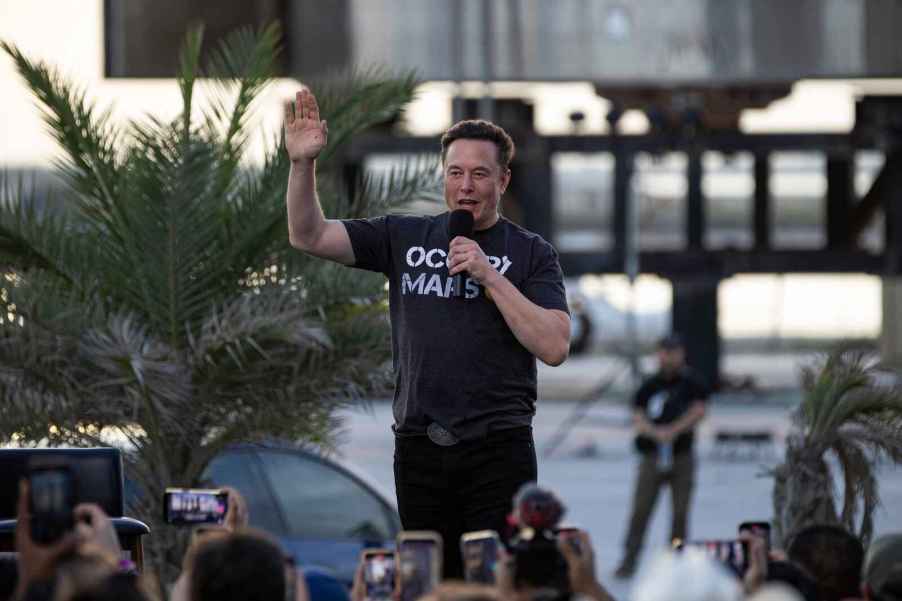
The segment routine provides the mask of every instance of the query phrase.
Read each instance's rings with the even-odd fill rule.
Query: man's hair
[[[252,530],[243,530],[224,536],[211,537],[199,545],[192,559],[190,581],[190,601],[280,601],[286,598],[285,556],[276,542],[264,533]]]
[[[799,594],[804,601],[819,601],[817,585],[805,571],[797,565],[788,561],[770,561],[767,566],[766,583],[780,583],[792,589]]]
[[[515,154],[515,147],[511,138],[503,128],[491,122],[483,120],[463,120],[455,124],[445,132],[441,139],[442,153],[442,162],[445,162],[448,148],[455,141],[459,139],[482,140],[489,141],[496,145],[498,162],[503,169],[508,169],[509,165]]]
[[[814,525],[802,529],[792,538],[787,550],[788,559],[798,564],[811,575],[817,585],[819,601],[839,601],[844,598],[859,596],[860,577],[864,554],[863,546],[857,538],[841,527],[833,525]]]

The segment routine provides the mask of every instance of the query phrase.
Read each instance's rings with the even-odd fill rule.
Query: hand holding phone
[[[580,534],[581,530],[575,526],[561,526],[555,529],[555,533],[557,537],[566,541],[567,543],[578,555],[582,555],[582,549],[580,541]]]
[[[394,552],[388,549],[365,549],[362,553],[364,596],[365,601],[389,601],[393,599],[396,586],[396,557]]]
[[[164,519],[166,523],[176,525],[223,524],[228,510],[228,493],[220,489],[189,489],[167,488],[164,494]]]
[[[51,544],[63,538],[65,534],[74,530],[75,486],[73,473],[70,468],[63,466],[43,466],[30,468],[28,478],[30,527],[31,539],[35,542],[45,545]]]
[[[739,524],[738,529],[739,536],[746,533],[763,538],[765,541],[766,549],[769,553],[771,546],[771,526],[769,522],[765,521],[746,521]]]
[[[429,592],[439,584],[442,574],[442,539],[438,533],[430,531],[402,531],[397,537],[398,587],[401,601],[415,601]]]
[[[72,534],[65,535],[60,539],[50,544],[42,544],[34,540],[31,535],[33,523],[31,507],[29,478],[22,478],[19,483],[19,494],[16,515],[15,550],[17,554],[18,574],[17,591],[13,598],[22,598],[30,583],[51,577],[54,573],[59,558],[75,550],[78,543],[77,538]]]
[[[470,582],[494,585],[496,581],[496,567],[501,544],[500,538],[497,532],[493,530],[484,530],[464,533],[460,542],[465,581]]]
[[[749,568],[749,541],[738,539],[729,540],[708,540],[681,542],[674,548],[678,551],[690,548],[699,550],[730,568],[741,578]]]
[[[104,550],[115,557],[119,557],[122,551],[119,539],[112,521],[99,505],[92,503],[85,503],[75,506],[74,513],[76,524],[75,529],[82,544],[88,543]]]

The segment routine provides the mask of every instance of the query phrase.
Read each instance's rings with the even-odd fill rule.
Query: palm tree
[[[126,468],[145,493],[139,505],[129,509],[155,529],[148,550],[164,582],[171,581],[183,547],[182,535],[160,523],[162,493],[165,486],[197,486],[207,462],[231,442],[279,438],[328,445],[338,425],[335,410],[388,388],[390,345],[383,278],[310,259],[289,247],[284,199],[289,164],[280,139],[273,139],[262,166],[252,168],[243,160],[249,139],[246,127],[255,99],[271,79],[281,35],[275,25],[256,31],[244,29],[227,36],[200,70],[202,28],[187,34],[177,78],[183,104],[181,114],[171,122],[149,117],[119,127],[50,66],[31,60],[10,43],[2,45],[42,107],[45,121],[64,153],[58,167],[67,185],[56,210],[38,210],[30,197],[7,182],[0,193],[0,262],[6,266],[0,301],[0,441],[44,445],[104,445],[117,436],[127,447]],[[328,215],[347,219],[387,211],[416,198],[434,197],[435,165],[412,164],[381,177],[361,176],[349,198],[342,180],[338,152],[355,134],[398,115],[418,85],[413,75],[391,76],[376,69],[335,78],[314,87],[331,130],[330,145],[319,159],[320,198]],[[194,107],[194,91],[201,83],[212,89],[209,106]]]
[[[897,463],[902,461],[902,392],[895,374],[885,371],[870,353],[841,349],[831,353],[814,365],[803,370],[803,400],[793,416],[793,428],[787,440],[785,461],[774,470],[775,484],[773,491],[775,541],[783,541],[802,528],[815,524],[837,524],[856,534],[866,546],[873,534],[873,513],[879,502],[876,470],[886,458]],[[841,496],[837,490],[835,475],[841,471]]]

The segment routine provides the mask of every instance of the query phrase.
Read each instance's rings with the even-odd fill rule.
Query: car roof
[[[253,443],[237,443],[227,446],[225,450],[236,450],[263,451],[268,450],[301,454],[330,465],[343,471],[370,489],[385,501],[393,510],[397,511],[397,506],[394,494],[390,493],[385,487],[362,468],[349,460],[335,453],[318,446],[310,444],[279,440],[267,440]]]

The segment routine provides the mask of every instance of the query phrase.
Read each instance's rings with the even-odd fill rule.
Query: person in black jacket
[[[643,383],[635,395],[633,420],[637,434],[635,442],[640,458],[632,507],[632,512],[624,545],[624,556],[614,575],[625,579],[634,573],[645,534],[646,527],[662,485],[668,482],[671,488],[672,512],[671,539],[686,540],[689,509],[695,474],[695,459],[692,451],[695,425],[704,417],[708,391],[699,374],[686,365],[684,346],[678,335],[672,334],[659,341],[657,351],[659,371]]]

